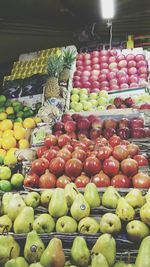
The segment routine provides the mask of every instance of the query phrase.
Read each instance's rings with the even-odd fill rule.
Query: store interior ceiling
[[[100,8],[100,0],[0,0],[0,76],[9,75],[10,70],[14,61],[18,60],[19,54],[36,51],[53,47],[57,47],[75,44],[78,47],[83,47],[89,44],[102,43],[109,43],[109,33],[106,21],[102,19]],[[135,36],[150,35],[150,0],[116,0],[116,10],[114,19],[112,20],[113,26],[113,41],[117,41],[121,42],[127,39],[128,35],[132,34]]]

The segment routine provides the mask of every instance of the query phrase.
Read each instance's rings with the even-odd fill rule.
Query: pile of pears
[[[14,194],[10,192],[3,195],[0,205],[0,234],[12,232],[19,234],[29,233],[30,231],[35,230],[38,234],[42,234],[55,232],[60,233],[73,233],[78,232],[81,234],[88,234],[88,235],[100,233],[104,234],[107,233],[115,236],[125,229],[127,235],[130,240],[134,242],[141,242],[142,239],[149,235],[150,217],[150,189],[144,197],[139,189],[132,189],[127,193],[125,197],[122,197],[115,188],[111,186],[106,189],[101,197],[96,186],[92,183],[90,183],[86,186],[83,194],[80,193],[74,183],[70,183],[63,189],[59,188],[52,190],[48,189],[40,193],[34,192],[30,192],[22,194],[16,193]],[[104,207],[107,208],[107,213],[102,213],[100,208]],[[95,209],[99,209],[99,216],[94,213]],[[136,218],[139,213],[139,219]]]

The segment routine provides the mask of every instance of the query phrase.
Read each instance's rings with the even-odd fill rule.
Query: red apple
[[[116,134],[116,130],[113,128],[106,128],[105,130],[104,128],[103,135],[104,137],[109,140],[110,138]]]
[[[44,146],[46,146],[48,148],[52,147],[50,146],[55,146],[57,143],[57,137],[54,135],[51,134],[47,136],[44,140]]]
[[[80,140],[81,137],[88,137],[89,135],[89,131],[87,130],[79,130],[77,135],[79,140]]]
[[[62,135],[63,135],[63,131],[59,130],[61,131],[57,131],[54,133],[57,138]]]
[[[83,116],[77,113],[73,113],[75,114],[72,114],[72,118],[76,123],[79,119],[80,121],[83,117]]]
[[[101,172],[92,177],[91,182],[93,183],[98,187],[106,187],[110,186],[111,182],[109,177],[102,171],[99,171]]]
[[[130,97],[129,97],[125,99],[124,102],[127,107],[131,107],[135,104],[134,100]]]
[[[79,130],[88,130],[90,127],[90,123],[88,119],[84,118],[80,120],[78,120],[77,125],[77,126]]]
[[[117,188],[129,188],[131,184],[131,180],[125,175],[123,174],[119,174],[117,175],[116,175],[112,178],[111,183],[111,185]]]
[[[65,168],[65,172],[67,176],[72,177],[78,177],[81,173],[83,168],[83,164],[82,163],[79,159],[73,158],[69,160],[66,162]]]
[[[62,122],[65,123],[67,121],[72,121],[72,118],[70,114],[63,114],[62,117]]]
[[[77,134],[74,132],[70,132],[72,133],[68,133],[68,136],[72,139],[77,139]]]
[[[93,115],[89,115],[87,118],[91,124],[96,120],[97,120],[97,117],[96,116],[92,114]]]
[[[144,128],[144,122],[143,118],[133,118],[132,120],[131,118],[130,125],[132,129],[137,128]]]
[[[103,122],[104,123],[103,119],[99,118],[97,118],[93,120],[92,123],[92,128],[95,129],[99,129],[100,127],[100,130],[103,126]]]
[[[126,147],[127,146],[120,145],[118,145],[114,147],[112,152],[112,156],[119,161],[121,161],[127,158],[128,156],[128,151]]]
[[[71,157],[71,152],[68,150],[64,148],[60,150],[59,150],[57,154],[57,157],[61,157],[62,158],[66,161],[68,161]]]
[[[76,131],[76,122],[72,121],[67,121],[66,123],[65,121],[64,128],[67,133],[71,133]]]
[[[138,138],[136,139],[141,138],[145,138],[146,137],[146,133],[144,128],[132,128],[131,131],[131,137],[134,138]]]
[[[105,161],[104,159],[103,165],[103,169],[104,173],[108,175],[110,177],[112,177],[118,174],[120,166],[119,161],[115,159],[112,157],[111,157],[107,159]]]
[[[123,118],[119,120],[118,125],[119,130],[121,128],[128,127],[129,129],[130,125],[130,120],[127,118]]]
[[[120,97],[116,97],[114,100],[114,105],[118,108],[120,108],[121,104],[125,103],[124,102],[122,98]]]
[[[90,178],[84,174],[82,174],[76,178],[74,182],[76,183],[74,184],[78,187],[76,188],[83,188],[90,182]]]
[[[144,166],[148,166],[148,161],[146,157],[142,155],[136,155],[132,158],[135,160],[136,160],[136,163],[137,161],[139,167]]]
[[[44,152],[48,150],[46,146],[42,146],[37,149],[37,154],[38,158],[41,158],[43,156]]]
[[[49,170],[45,170],[47,171],[40,177],[39,182],[39,187],[42,188],[55,188],[56,184],[56,181],[57,179],[55,175],[49,172]]]
[[[63,131],[64,129],[64,123],[62,122],[57,122],[55,123],[53,128],[55,132],[58,131]]]
[[[41,175],[45,173],[46,169],[50,168],[49,167],[49,161],[43,158],[41,158],[34,160],[32,163],[31,170],[32,172],[38,174],[36,175]]]
[[[57,153],[58,152],[54,149],[52,148],[44,152],[43,157],[44,158],[48,160],[49,162],[54,158],[56,157]]]
[[[84,161],[86,158],[86,152],[83,150],[79,148],[75,150],[72,154],[72,158],[76,158],[83,162],[84,162]]]
[[[30,173],[26,175],[23,184],[24,182],[24,186],[34,188],[38,188],[39,186],[39,176],[35,173]]]
[[[109,140],[109,143],[111,147],[114,147],[121,144],[121,138],[118,136],[117,135],[113,135]]]
[[[71,152],[73,152],[74,148],[73,150],[73,147],[69,144],[66,145],[62,148],[69,150]]]
[[[117,132],[118,136],[122,139],[125,139],[126,140],[130,138],[130,129],[127,127],[123,127],[117,130]]]
[[[112,152],[112,148],[108,146],[104,146],[100,147],[97,154],[97,158],[102,161],[110,157],[110,156]]]
[[[140,150],[138,145],[132,143],[128,145],[127,144],[127,149],[130,157],[134,157],[135,155],[139,154],[139,152]]]
[[[118,122],[117,121],[116,119],[113,119],[109,118],[111,119],[106,119],[104,122],[104,127],[105,129],[110,128],[116,129],[117,127]]]
[[[106,109],[108,110],[112,109],[116,109],[116,106],[112,104],[109,104]]]
[[[136,161],[133,159],[129,158],[124,160],[121,162],[121,169],[124,174],[130,177],[131,176],[135,175],[136,173],[137,175],[138,169],[138,165]]]
[[[49,168],[50,172],[57,176],[59,176],[63,174],[65,169],[65,160],[60,157],[55,157],[57,158],[52,159],[50,163]]]
[[[64,135],[60,135],[58,139],[58,145],[61,147],[66,146],[64,145],[70,144],[71,140],[71,138],[66,134],[62,134]]]
[[[84,170],[87,175],[91,177],[92,176],[100,172],[101,168],[101,162],[95,157],[89,157],[85,160],[84,165]]]
[[[60,176],[57,180],[56,185],[57,188],[65,188],[66,185],[72,182],[71,178],[67,177],[69,176],[64,175]]]
[[[149,189],[150,187],[150,176],[147,174],[140,172],[138,173],[132,177],[133,186],[136,188]]]
[[[99,136],[100,138],[100,136],[102,132],[102,130],[100,129],[91,129],[90,132],[90,139],[92,140],[96,140]]]

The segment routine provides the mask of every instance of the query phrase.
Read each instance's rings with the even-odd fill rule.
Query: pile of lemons
[[[11,120],[7,119],[0,121],[0,163],[6,165],[16,164],[17,163],[17,159],[15,156],[15,151],[18,149],[22,149],[29,148],[30,144],[29,143],[29,137],[32,129],[36,128],[37,123],[41,122],[39,118],[27,118],[23,120],[25,121],[19,122],[14,122],[14,124]]]

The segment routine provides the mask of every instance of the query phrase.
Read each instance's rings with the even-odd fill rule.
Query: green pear
[[[71,207],[72,203],[73,205],[73,201],[74,201],[76,196],[79,192],[75,184],[74,183],[70,183],[66,185],[65,188],[65,195],[68,207]]]
[[[118,192],[113,186],[109,186],[104,193],[102,197],[102,204],[104,207],[111,208],[115,209],[117,207],[118,201],[120,198],[120,196]]]
[[[2,200],[2,214],[7,214],[7,208],[10,201],[13,196],[14,195],[10,192],[8,192],[4,194]]]
[[[132,206],[130,205],[129,204],[125,198],[121,197],[118,202],[118,204],[116,210],[116,214],[121,220],[126,221],[130,221],[134,219],[135,212]]]
[[[61,217],[57,220],[56,225],[56,232],[65,233],[73,233],[77,231],[77,223],[72,217],[68,216],[64,216],[62,217]]]
[[[96,186],[94,183],[88,183],[85,188],[84,193],[84,197],[87,202],[91,208],[95,208],[100,206],[100,198],[97,187]]]
[[[34,230],[27,234],[27,236],[26,241],[24,249],[24,256],[25,258],[30,264],[36,262],[40,261],[41,256],[43,253],[45,249],[44,243],[42,241],[36,232],[36,230],[35,232]]]
[[[34,211],[32,207],[24,207],[24,208],[19,214],[15,220],[14,223],[14,232],[17,234],[25,233],[29,233],[32,229],[33,228],[34,216]]]
[[[40,262],[44,267],[51,267],[49,266],[58,267],[64,267],[65,263],[65,255],[63,251],[62,244],[61,240],[57,238],[53,238],[49,243],[47,247],[41,257]]]
[[[78,232],[82,234],[96,234],[99,230],[99,225],[97,221],[93,218],[89,217],[84,217],[86,218],[81,219],[78,225]]]
[[[126,263],[123,261],[119,261],[115,263],[113,267],[126,267]]]
[[[32,263],[29,267],[44,267],[44,266],[40,264],[40,262],[36,263]],[[22,266],[21,265],[21,267],[22,267]]]
[[[150,202],[147,202],[141,207],[140,212],[140,216],[141,220],[149,226],[150,226]]]
[[[99,253],[98,255],[94,256],[92,260],[91,267],[101,267],[99,266],[104,267],[109,267],[108,263],[106,259],[103,255],[104,254]]]
[[[129,222],[126,227],[126,231],[128,236],[130,240],[135,241],[135,242],[140,241],[144,238],[150,234],[149,229],[147,225],[142,222],[138,220],[134,220],[130,222]]]
[[[116,215],[112,213],[107,213],[103,215],[100,221],[100,231],[101,233],[118,234],[121,230],[122,227],[120,218]]]
[[[28,263],[26,261],[23,257],[17,257],[17,258],[9,260],[5,265],[4,267],[29,267]]]
[[[40,234],[53,232],[55,227],[55,223],[53,218],[48,214],[42,214],[38,216],[34,221],[33,226],[33,230],[34,230],[38,233]]]
[[[4,266],[7,261],[11,259],[19,257],[20,253],[20,248],[18,244],[14,239],[12,236],[8,235],[7,236],[1,235],[0,238],[0,266]]]
[[[11,230],[12,226],[12,222],[8,216],[9,215],[4,215],[0,217],[0,234],[2,234],[6,232],[7,233]]]
[[[147,193],[144,197],[146,202],[150,202],[150,188]]]
[[[73,244],[71,250],[71,257],[75,265],[79,266],[80,267],[86,267],[90,262],[90,253],[85,240],[83,237],[78,236],[74,239]]]
[[[139,248],[138,253],[135,264],[136,267],[149,267],[150,265],[150,254],[149,256],[150,248],[150,236],[146,236],[148,237],[145,237],[141,243],[140,247]]]
[[[48,207],[50,201],[53,193],[53,190],[49,189],[46,190],[45,190],[41,193],[41,197],[40,201],[42,206],[47,207]]]
[[[140,190],[135,188],[131,190],[125,197],[125,198],[130,205],[131,206],[134,208],[138,208],[142,207],[144,203],[144,199]]]
[[[109,234],[105,233],[107,234],[102,234],[98,239],[93,247],[91,252],[93,256],[98,255],[96,254],[101,253],[106,259],[110,267],[112,267],[114,265],[116,257],[116,242],[114,238]]]
[[[26,205],[30,207],[35,208],[39,205],[40,201],[40,194],[36,192],[30,192],[25,196],[24,200]]]
[[[11,201],[9,201],[7,209],[7,214],[11,220],[12,221],[14,221],[18,215],[26,205],[23,200],[21,196],[18,194],[14,194],[12,198],[11,197]]]
[[[58,218],[63,216],[67,214],[68,212],[67,202],[66,201],[64,189],[58,188],[57,187],[53,193],[51,200],[49,204],[48,210],[51,216],[54,217]]]
[[[89,216],[90,212],[90,207],[88,203],[86,201],[83,195],[82,194],[78,194],[75,199],[71,207],[70,211],[72,216],[76,221],[80,221],[82,218],[87,217]]]

